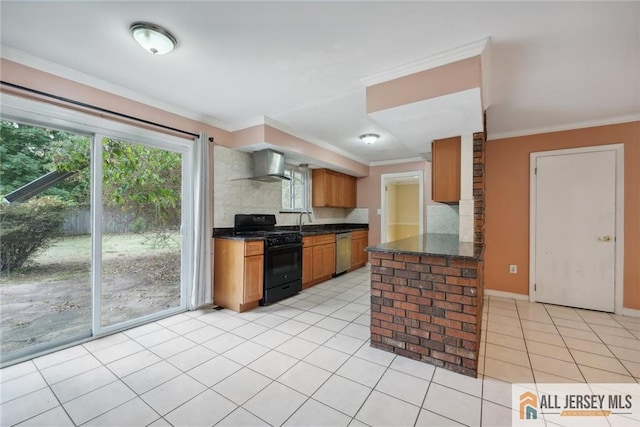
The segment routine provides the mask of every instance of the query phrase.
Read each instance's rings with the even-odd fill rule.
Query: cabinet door
[[[432,146],[432,199],[437,202],[448,203],[458,203],[460,198],[460,168],[461,146],[461,137],[456,137],[433,141]]]
[[[360,260],[359,248],[360,244],[359,239],[352,239],[351,246],[351,268],[353,268],[359,264]]]
[[[312,281],[313,277],[313,247],[304,247],[303,250],[302,264],[303,266],[302,281],[303,285],[304,285]]]
[[[357,201],[357,178],[326,169],[314,169],[312,173],[312,207],[340,207],[355,208]]]
[[[314,169],[312,172],[312,207],[338,207],[340,203],[340,194],[339,190],[340,184],[340,174],[326,169]]]
[[[366,264],[368,261],[368,254],[365,250],[365,249],[368,245],[368,238],[363,238],[365,239],[359,239],[358,244],[359,264]]]
[[[323,245],[320,245],[312,247],[312,281],[323,277],[324,273],[323,268]]]
[[[357,204],[357,178],[347,175],[341,175],[341,199],[340,206],[346,208],[355,208]]]
[[[262,255],[257,255],[255,256],[249,256],[244,258],[244,294],[243,303],[254,302],[260,300],[263,296],[263,277],[264,259]]]
[[[336,247],[335,242],[331,244],[323,245],[322,248],[322,261],[323,265],[322,266],[323,276],[327,277],[335,274],[336,268]]]
[[[326,176],[326,199],[328,207],[341,207],[341,174],[328,170]]]
[[[325,181],[326,173],[326,169],[313,169],[312,172],[312,207],[324,207],[326,204],[325,198],[326,190]]]
[[[368,254],[364,250],[367,246],[368,242],[368,238],[359,238],[352,241],[352,268],[357,266],[361,266],[368,261]]]

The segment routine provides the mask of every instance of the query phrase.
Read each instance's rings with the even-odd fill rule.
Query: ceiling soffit
[[[452,51],[450,55],[441,55],[435,60],[440,64],[446,57],[457,58],[466,55],[473,55],[444,64],[386,81],[375,83],[366,88],[366,106],[369,117],[387,130],[407,147],[419,153],[430,152],[430,142],[436,139],[483,131],[483,112],[490,98],[488,88],[488,67],[483,67],[488,61],[488,38],[474,44],[472,49],[467,45]],[[397,69],[396,74],[402,73]]]

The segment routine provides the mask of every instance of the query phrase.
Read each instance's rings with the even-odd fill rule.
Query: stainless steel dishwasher
[[[336,235],[336,274],[342,273],[346,271],[350,268],[351,262],[351,232],[337,232]]]

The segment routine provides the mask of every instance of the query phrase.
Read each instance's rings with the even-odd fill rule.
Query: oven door
[[[301,280],[302,276],[302,243],[293,243],[284,245],[269,247],[265,248],[265,268],[264,272],[266,289],[274,287],[297,280]]]

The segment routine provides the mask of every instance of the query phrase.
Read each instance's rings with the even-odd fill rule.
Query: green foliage
[[[103,174],[103,203],[105,208],[134,215],[135,228],[142,231],[153,230],[174,229],[180,225],[181,211],[182,160],[180,154],[127,142],[105,138],[102,142]],[[77,171],[75,175],[40,194],[56,195],[80,205],[87,205],[90,199],[91,183],[90,163],[92,139],[86,136],[2,120],[0,148],[0,195],[12,191],[53,170],[64,172]]]
[[[146,147],[121,141],[106,139],[103,143],[103,192],[106,196],[105,205],[118,208],[128,213],[132,213],[137,217],[136,221],[143,217],[145,226],[145,231],[149,229],[159,230],[179,227],[181,215],[180,211],[182,174],[182,162],[181,155],[160,149]]]
[[[58,169],[56,157],[60,157],[60,152],[74,153],[77,158],[73,158],[77,164],[83,163],[88,166],[89,158],[89,138],[85,136],[74,134],[68,132],[20,124],[12,121],[0,120],[0,165],[0,194],[6,194],[28,183],[53,170],[80,170],[80,168]],[[44,191],[42,195],[56,195],[66,199],[72,199],[80,203],[88,201],[88,185],[83,185],[81,177],[75,177]]]
[[[11,270],[21,267],[28,259],[34,253],[39,249],[47,247],[53,239],[59,236],[66,212],[74,205],[54,196],[42,196],[44,197],[33,198],[24,203],[16,205],[0,204],[0,271]]]
[[[131,225],[131,231],[134,233],[142,233],[146,232],[149,228],[149,226],[146,220],[142,217],[139,217],[135,219]]]

